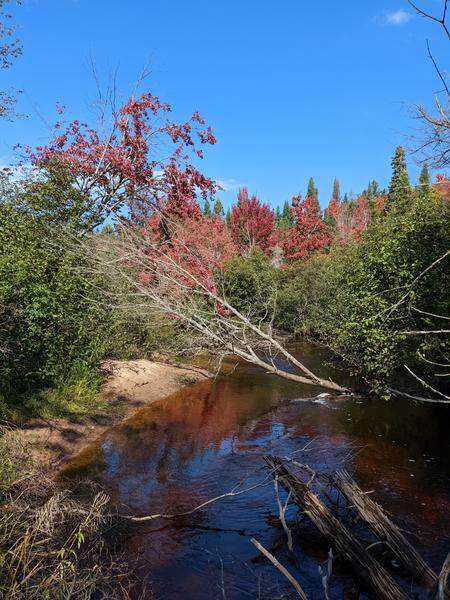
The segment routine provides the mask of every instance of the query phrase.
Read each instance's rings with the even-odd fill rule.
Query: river
[[[268,548],[277,548],[284,535],[273,516],[278,512],[272,483],[253,487],[267,477],[261,455],[268,452],[283,456],[296,452],[296,457],[326,472],[345,465],[364,490],[373,490],[373,497],[392,513],[430,565],[439,570],[450,547],[450,406],[416,403],[412,401],[361,398],[304,400],[323,391],[282,380],[248,364],[240,363],[214,380],[196,384],[144,408],[118,426],[112,428],[68,463],[63,475],[76,479],[87,477],[100,483],[109,493],[121,512],[136,515],[159,513],[172,514],[186,511],[213,497],[229,491],[239,484],[241,489],[253,488],[250,492],[221,500],[185,517],[172,520],[159,519],[131,529],[121,542],[121,548],[143,578],[149,581],[148,598],[167,600],[232,600],[279,598],[292,593],[291,585],[266,561],[261,559],[250,541],[252,535]],[[324,597],[319,567],[326,557],[327,552],[295,538],[297,560],[292,560],[284,547],[276,551],[277,556],[299,580],[310,600]],[[294,350],[311,368],[348,385],[347,376],[326,364],[328,353],[301,342]],[[339,575],[331,578],[331,598],[340,598],[344,578]]]

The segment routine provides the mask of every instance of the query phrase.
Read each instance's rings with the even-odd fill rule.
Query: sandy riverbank
[[[131,415],[144,406],[171,394],[186,386],[206,379],[211,375],[206,371],[193,367],[172,365],[141,359],[129,361],[109,361],[102,366],[109,373],[101,390],[101,408],[88,418],[81,421],[74,419],[31,419],[20,431],[20,436],[40,465],[49,467],[64,462],[85,445],[99,437],[105,430]]]

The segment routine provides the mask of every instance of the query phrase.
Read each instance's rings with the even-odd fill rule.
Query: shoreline
[[[33,463],[40,467],[59,468],[84,447],[102,435],[106,430],[132,415],[142,408],[176,392],[188,386],[210,378],[212,374],[205,370],[192,366],[171,364],[143,359],[125,361],[111,360],[102,364],[102,369],[108,374],[99,393],[101,408],[88,419],[64,418],[45,419],[41,417],[33,418],[14,431],[19,434],[22,443],[30,452]]]

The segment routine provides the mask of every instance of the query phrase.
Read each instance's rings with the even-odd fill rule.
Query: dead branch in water
[[[279,482],[291,495],[293,500],[310,519],[337,552],[340,559],[346,563],[352,571],[362,588],[366,590],[378,600],[410,600],[408,596],[389,574],[367,551],[363,546],[343,524],[332,514],[330,510],[310,488],[307,484],[290,472],[284,465],[282,459],[267,455],[263,458],[273,473],[277,473]]]
[[[259,542],[255,538],[251,538],[251,542],[290,582],[302,600],[308,600],[306,595],[298,582],[280,562]]]
[[[192,509],[180,513],[170,514],[159,513],[150,515],[141,516],[139,517],[131,515],[118,515],[119,518],[127,520],[134,523],[142,523],[158,519],[172,519],[180,517],[188,516],[198,511],[207,506],[225,498],[236,497],[268,484],[271,480],[271,477],[267,476],[263,481],[256,484],[240,490],[240,483],[230,491],[209,499]]]
[[[437,600],[445,600],[446,596],[448,596],[448,593],[446,589],[447,585],[447,580],[450,573],[450,552],[447,556],[439,575],[438,584],[438,591]]]
[[[345,496],[351,506],[356,509],[359,516],[369,527],[376,536],[389,547],[392,552],[401,562],[405,569],[411,573],[415,580],[422,583],[433,592],[437,591],[438,575],[429,567],[418,553],[403,535],[400,530],[388,517],[382,508],[365,493],[361,489],[345,470],[335,472],[331,479],[336,488]]]

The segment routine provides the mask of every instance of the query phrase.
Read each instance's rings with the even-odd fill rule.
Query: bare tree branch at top
[[[431,112],[422,105],[414,106],[415,118],[422,124],[422,132],[417,136],[416,145],[412,153],[423,157],[418,162],[426,163],[433,168],[439,169],[448,167],[450,163],[450,120],[449,105],[450,93],[447,74],[439,66],[431,51],[429,42],[427,39],[427,54],[444,88],[438,93],[445,93],[445,100],[441,100],[435,94],[435,111]],[[437,17],[425,11],[410,0],[407,0],[419,15],[439,24],[449,39],[450,33],[446,22],[448,6],[448,0],[444,1],[441,17]]]
[[[425,18],[430,19],[440,24],[443,28],[448,37],[450,38],[450,32],[446,24],[447,11],[448,5],[448,0],[444,0],[444,4],[441,18],[432,15],[428,13],[423,10],[410,0],[408,2],[416,11],[420,15]]]

